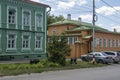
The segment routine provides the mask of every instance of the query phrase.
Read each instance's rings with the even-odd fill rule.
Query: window
[[[97,45],[97,39],[95,37],[94,42],[94,46],[96,49]]]
[[[43,16],[41,12],[36,12],[35,15],[35,24],[36,28],[35,29],[37,30],[38,26],[41,31],[43,27]]]
[[[116,47],[119,47],[119,40],[116,40]]]
[[[101,48],[103,44],[102,39],[99,39],[99,45]]]
[[[113,45],[112,40],[109,40],[109,44],[111,48]]]
[[[116,40],[116,47],[118,47],[118,40]]]
[[[104,39],[104,47],[107,47],[107,39]]]
[[[9,24],[15,24],[16,18],[16,14],[15,16],[16,12],[14,9],[9,9],[8,12],[8,20]]]
[[[41,14],[37,14],[36,17],[36,27],[42,27],[42,15]]]
[[[69,37],[69,39],[68,43],[71,44],[73,43],[73,38],[71,37]]]
[[[118,47],[120,47],[120,40],[118,40]]]
[[[114,43],[114,47],[116,47],[116,41],[115,39],[113,45]]]
[[[54,28],[52,32],[53,35],[57,34],[56,33],[56,28]]]
[[[42,41],[41,39],[42,37],[40,36],[36,36],[36,42],[35,40],[36,44],[35,42],[35,48],[41,48],[42,47],[41,43],[42,45]]]
[[[23,25],[26,26],[30,26],[30,13],[25,11],[23,13]]]
[[[74,37],[74,43],[79,39],[76,37]]]
[[[112,45],[114,48],[114,40],[112,40]]]
[[[29,48],[30,48],[30,44],[29,35],[23,35],[22,48],[26,48],[24,49]]]
[[[10,49],[16,48],[16,39],[14,34],[8,34],[7,44],[7,48]]]
[[[15,28],[16,27],[17,30],[17,25],[18,27],[17,22],[17,8],[16,7],[8,6],[7,7],[7,27],[8,29],[11,24],[14,24]],[[12,26],[13,26],[13,25],[12,25]]]

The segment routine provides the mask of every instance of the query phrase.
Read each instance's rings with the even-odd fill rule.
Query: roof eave
[[[41,5],[45,7],[50,7],[50,6],[45,4],[33,1],[29,0],[25,0],[25,2],[33,4]]]

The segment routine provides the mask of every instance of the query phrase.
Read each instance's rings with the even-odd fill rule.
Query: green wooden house
[[[0,0],[0,61],[3,60],[11,60],[9,61],[16,60],[32,60],[46,58],[46,27],[47,21],[46,23],[47,15],[47,8],[51,8],[47,5],[43,4],[28,0]]]

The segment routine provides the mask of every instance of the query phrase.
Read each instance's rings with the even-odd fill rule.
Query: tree
[[[52,36],[50,41],[47,46],[48,56],[49,61],[51,61],[55,63],[59,63],[60,65],[64,66],[66,62],[65,59],[67,55],[70,55],[70,50],[71,52],[70,45],[67,44],[67,37],[64,36],[66,35],[59,36],[53,35],[55,36]]]
[[[48,25],[55,22],[64,20],[65,19],[63,15],[55,16],[54,14],[50,15],[52,14],[48,14],[48,22],[47,20],[48,24]]]

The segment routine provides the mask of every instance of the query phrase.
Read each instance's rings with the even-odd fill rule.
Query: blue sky
[[[92,0],[31,0],[34,1],[46,4],[52,7],[51,14],[53,14],[57,16],[58,15],[63,15],[66,19],[67,15],[67,14],[71,14],[72,19],[73,19],[77,20],[80,16],[82,19],[82,21],[92,23]],[[97,25],[110,30],[111,30],[112,32],[115,27],[119,33],[120,31],[120,0],[95,0],[96,10],[96,14],[98,18],[97,23],[96,21],[96,25]],[[106,5],[109,4],[111,6]],[[106,2],[107,4],[103,3]]]

